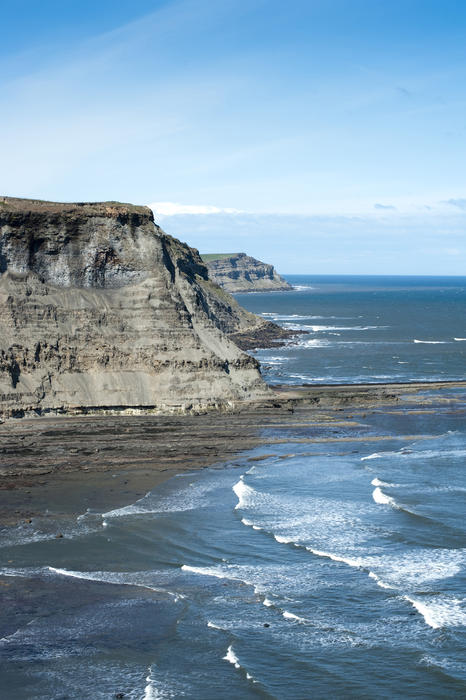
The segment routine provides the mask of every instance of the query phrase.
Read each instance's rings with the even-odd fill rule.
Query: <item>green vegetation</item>
[[[210,254],[201,254],[202,261],[206,263],[213,260],[229,258],[238,255],[238,253],[214,253]]]

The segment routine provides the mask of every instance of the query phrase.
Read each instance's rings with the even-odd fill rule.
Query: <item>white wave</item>
[[[465,607],[466,599],[458,599],[445,596],[437,596],[426,603],[425,599],[412,598],[408,596],[403,596],[423,617],[427,625],[435,629],[453,626],[466,625],[466,609]]]
[[[284,363],[289,361],[290,359],[289,357],[281,356],[271,356],[273,357],[266,356],[262,356],[260,362],[261,360],[261,364],[266,364],[274,366],[278,366]]]
[[[413,342],[417,344],[445,344],[449,341],[436,341],[424,340],[414,339]]]
[[[464,676],[466,672],[466,663],[454,661],[450,659],[446,658],[436,659],[430,655],[426,654],[418,662],[429,666],[436,666],[442,669],[444,669],[448,672],[452,671],[456,673],[460,673]]]
[[[326,347],[330,345],[330,341],[323,339],[310,339],[306,340],[302,340],[297,343],[300,347],[312,348],[317,347]],[[294,345],[294,341],[290,341],[293,343]]]
[[[287,321],[310,320],[327,318],[331,317],[326,317],[310,315],[288,314],[281,314],[273,312],[265,312],[259,315],[267,318],[271,318],[277,321]]]
[[[241,668],[238,657],[236,655],[232,647],[232,645],[230,645],[227,650],[226,654],[223,658],[223,660],[225,660],[234,665],[237,669]]]
[[[293,543],[291,544],[295,544],[292,538],[286,537],[280,535],[274,534],[273,536],[278,543],[288,544]]]
[[[153,670],[150,666],[148,670],[148,675],[146,678],[146,685],[144,691],[144,695],[140,700],[175,700],[181,696],[185,696],[185,692],[181,688],[169,687],[165,681],[162,685],[152,677]],[[132,694],[131,697],[135,697]]]
[[[394,487],[399,486],[399,484],[391,483],[383,481],[375,477],[371,482],[372,485],[380,487]]]
[[[454,337],[454,341],[461,342],[462,342],[466,341],[466,338]]]
[[[241,669],[245,674],[247,679],[254,683],[258,683],[257,682],[250,673],[247,672],[241,665],[238,658],[231,645],[227,649],[226,655],[222,658],[233,665],[234,665],[236,669]]]
[[[290,377],[294,379],[298,379],[304,381],[322,381],[326,379],[322,377],[312,377],[312,376],[293,373],[290,373],[289,376]]]
[[[370,578],[376,581],[377,585],[381,587],[382,588],[388,589],[392,589],[394,587],[382,581],[378,575],[371,571],[370,570],[368,574]]]
[[[70,570],[48,566],[45,571],[61,576],[116,585],[122,585],[139,587],[165,594],[177,600],[184,598],[182,594],[172,592],[159,586],[153,585],[152,579],[160,579],[165,575],[161,572],[114,572],[106,571],[84,572]]]
[[[379,556],[350,557],[306,547],[308,551],[315,555],[359,569],[364,572],[382,588],[387,589],[405,589],[410,588],[433,581],[437,581],[454,576],[462,570],[465,560],[466,550],[437,550],[433,553],[411,551],[402,556],[389,557],[389,555]]]
[[[144,516],[154,514],[174,512],[184,512],[200,508],[208,504],[208,498],[206,498],[217,485],[212,483],[200,483],[190,484],[179,489],[171,495],[165,496],[148,492],[134,503],[129,505],[106,512],[101,515],[103,521],[111,518],[115,518],[141,515]]]
[[[242,524],[243,524],[257,531],[259,531],[263,530],[263,528],[254,524],[253,522],[245,518],[242,518],[241,520]]]
[[[432,449],[416,450],[412,447],[408,448],[404,447],[396,451],[387,451],[380,453],[374,453],[368,456],[361,458],[361,461],[364,461],[378,458],[382,458],[386,459],[391,458],[406,458],[410,460],[421,459],[423,460],[437,457],[444,458],[460,458],[466,456],[466,449],[459,448],[447,449]]]
[[[368,565],[382,575],[384,579],[396,587],[414,590],[419,586],[455,576],[464,569],[466,561],[466,550],[439,549],[431,551],[422,549],[409,551],[401,555],[393,556],[386,555],[380,559],[370,559]]]
[[[372,496],[375,502],[379,504],[389,505],[395,508],[399,508],[395,500],[391,497],[387,495],[381,490],[380,486],[378,486],[373,490]]]
[[[371,460],[374,459],[381,458],[383,455],[379,453],[371,453],[373,454],[361,458],[361,461]]]
[[[32,621],[30,621],[30,622],[14,631],[14,632],[4,637],[0,638],[0,643],[7,645],[12,642],[14,642],[18,639],[20,639],[23,635],[25,627],[26,627],[32,623]]]
[[[300,285],[294,285],[293,288],[294,291],[303,291],[315,289],[316,288],[312,286]]]
[[[319,325],[310,325],[303,327],[311,330],[315,332],[340,331],[360,331],[382,329],[386,329],[390,327],[386,326],[341,326]]]
[[[240,567],[231,566],[228,570],[223,569],[219,567],[198,567],[187,565],[182,565],[181,570],[201,575],[214,577],[220,579],[224,579],[232,581],[236,581],[253,587],[255,595],[263,595],[262,587],[244,575],[244,570]],[[250,573],[250,568],[246,570]]]
[[[144,695],[142,700],[162,700],[166,698],[170,698],[174,697],[171,693],[169,694],[161,693],[154,685],[154,680],[152,677],[152,670],[150,666],[148,670],[148,675],[145,680],[146,684],[144,691]]]
[[[234,509],[246,508],[254,503],[257,492],[253,488],[244,483],[243,477],[240,477],[239,481],[232,487],[232,489],[238,498],[238,502]]]
[[[317,556],[328,558],[334,561],[346,564],[349,566],[357,568],[361,568],[364,560],[340,556],[335,554],[315,549],[310,547],[305,547],[308,551]]]
[[[307,620],[288,611],[284,610],[282,614],[285,619],[293,620],[298,622],[303,623],[307,622]]]
[[[221,579],[225,579],[242,580],[230,575],[229,575],[222,569],[215,567],[197,567],[183,564],[181,567],[181,570],[203,575],[215,577]]]
[[[222,631],[225,629],[216,624],[211,621],[208,621],[207,623],[207,627],[215,629]]]
[[[96,579],[96,572],[82,572],[72,571],[68,570],[49,566],[48,569],[51,572],[60,575],[79,579],[88,580],[100,580],[101,576],[100,578],[98,575]]]
[[[209,576],[217,578],[241,583],[252,587],[255,595],[261,598],[263,603],[266,607],[271,607],[276,604],[269,599],[267,594],[264,589],[263,580],[264,573],[256,567],[250,567],[238,565],[230,565],[226,568],[216,567],[199,567],[184,565],[180,568],[185,571],[205,576]]]

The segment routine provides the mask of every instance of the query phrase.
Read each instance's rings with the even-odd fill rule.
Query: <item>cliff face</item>
[[[231,293],[257,291],[283,291],[292,289],[291,285],[278,274],[272,265],[260,261],[243,253],[229,255],[221,254],[203,255],[203,259],[209,269],[210,277],[219,285]]]
[[[239,350],[224,334],[248,326],[245,318],[235,320],[228,308],[229,304],[217,296],[197,251],[170,237],[154,224],[151,209],[109,202],[96,204],[62,204],[5,198],[0,199],[0,415],[22,415],[26,412],[65,411],[130,408],[188,410],[224,405],[234,401],[260,397],[266,393],[256,361]]]

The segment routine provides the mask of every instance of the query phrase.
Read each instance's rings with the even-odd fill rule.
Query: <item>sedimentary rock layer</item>
[[[234,254],[208,254],[201,256],[209,269],[210,277],[218,284],[230,293],[258,291],[283,291],[292,289],[291,285],[276,272],[275,268],[271,265],[260,261],[243,253]]]
[[[189,410],[224,405],[261,396],[267,392],[255,360],[242,352],[224,333],[240,332],[248,326],[247,311],[232,310],[228,301],[215,294],[218,288],[208,281],[207,271],[196,251],[167,235],[155,224],[149,208],[109,202],[94,204],[63,204],[2,197],[0,207],[0,415],[22,415],[29,412],[100,410],[130,407],[163,410]]]

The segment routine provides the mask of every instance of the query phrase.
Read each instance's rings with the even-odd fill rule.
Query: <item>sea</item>
[[[306,331],[300,340],[276,351],[261,350],[254,353],[262,365],[264,377],[271,384],[400,382],[464,379],[466,368],[466,277],[298,276],[288,276],[287,280],[294,286],[294,291],[281,293],[237,294],[237,300],[246,308],[291,330]]]
[[[6,700],[130,698],[136,700],[183,698],[204,700],[273,698],[287,700],[342,698],[466,698],[466,391],[453,383],[442,389],[425,387],[422,405],[409,396],[405,402],[370,408],[347,406],[333,423],[306,420],[297,411],[288,425],[263,428],[264,444],[213,467],[176,476],[130,504],[106,512],[86,511],[65,522],[54,522],[54,512],[35,518],[31,526],[2,528],[0,584],[5,595],[12,586],[23,602],[0,643],[0,696]],[[283,346],[253,352],[262,364],[264,377],[272,384],[326,384],[465,380],[466,361],[466,278],[288,276],[294,291],[236,295],[242,306],[299,333]],[[65,537],[54,538],[57,526]]]

